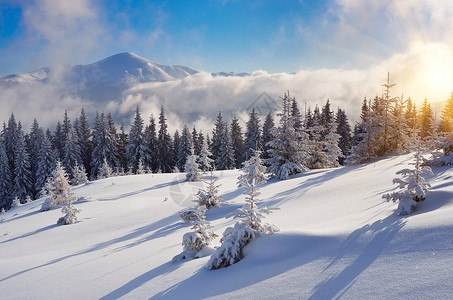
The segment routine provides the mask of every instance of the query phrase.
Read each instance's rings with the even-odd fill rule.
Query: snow
[[[170,299],[235,298],[327,299],[342,297],[346,299],[447,299],[452,293],[453,239],[453,169],[447,166],[433,168],[434,175],[429,178],[432,187],[428,190],[427,197],[413,214],[401,217],[396,214],[397,204],[386,202],[381,195],[396,190],[391,181],[397,171],[409,167],[413,155],[386,158],[369,164],[311,171],[291,177],[285,181],[272,180],[262,186],[260,199],[263,206],[281,208],[265,218],[267,222],[277,225],[281,230],[273,235],[259,237],[246,247],[246,257],[230,267],[212,271],[204,268],[210,256],[171,263],[171,259],[182,251],[181,242],[184,233],[189,232],[191,224],[182,222],[177,212],[191,204],[191,196],[204,182],[187,182],[184,174],[147,174],[108,178],[74,187],[73,192],[83,199],[73,204],[81,210],[77,223],[65,226],[55,224],[61,213],[61,208],[39,212],[43,199],[19,206],[0,215],[0,289],[3,299],[118,299],[140,299],[158,297]],[[206,218],[219,234],[236,221],[223,217],[244,204],[243,190],[236,187],[238,170],[214,171],[226,203],[207,212]],[[203,174],[203,180],[209,180],[209,174]],[[213,245],[220,245],[217,238]]]

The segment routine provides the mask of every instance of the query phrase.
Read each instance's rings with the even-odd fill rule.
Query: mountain
[[[25,74],[13,74],[0,78],[0,85],[8,87],[12,87],[22,84],[31,84],[35,83],[50,84],[55,86],[64,92],[69,94],[93,101],[100,102],[115,100],[120,100],[123,92],[128,89],[138,84],[152,82],[162,82],[175,80],[179,80],[183,78],[197,73],[199,71],[183,66],[171,66],[158,64],[138,56],[130,52],[123,52],[91,64],[83,65],[68,65],[44,68]]]
[[[184,234],[192,231],[190,224],[181,222],[178,212],[186,206],[192,205],[193,190],[204,186],[203,181],[188,182],[183,173],[134,175],[107,178],[72,188],[73,192],[82,199],[73,204],[81,210],[78,223],[65,226],[55,224],[62,215],[61,209],[39,212],[44,199],[40,199],[0,214],[0,290],[2,299],[147,299],[151,298],[178,299],[387,299],[449,299],[453,293],[453,246],[453,200],[452,196],[453,170],[450,166],[432,168],[435,176],[430,176],[431,188],[416,212],[407,216],[397,216],[396,204],[383,200],[381,195],[396,189],[392,182],[396,171],[412,167],[412,154],[382,159],[368,164],[310,171],[282,181],[270,180],[260,188],[259,206],[280,207],[263,220],[279,227],[281,231],[269,236],[261,236],[246,247],[246,258],[227,268],[213,271],[203,268],[210,256],[171,263],[172,257],[182,252],[181,242]],[[238,220],[224,217],[244,204],[243,190],[237,188],[238,170],[213,171],[224,199],[222,206],[208,210],[206,216],[219,236]],[[210,174],[203,174],[203,180],[209,180]],[[219,245],[220,236],[212,244]]]
[[[58,82],[58,79],[75,84],[90,83],[99,83],[112,84],[129,88],[137,84],[149,82],[161,82],[180,79],[199,72],[188,67],[180,66],[171,66],[158,64],[150,61],[130,52],[119,53],[94,63],[85,65],[66,65],[62,67],[50,68],[43,68],[27,74],[13,74],[0,78],[0,82],[14,84],[37,81],[40,82],[48,82],[54,80]],[[63,78],[54,78],[60,74]]]
[[[124,52],[109,57],[91,64],[83,65],[67,65],[42,68],[32,72],[23,74],[12,74],[0,78],[0,87],[16,87],[26,84],[49,84],[60,90],[62,95],[71,95],[98,103],[102,103],[110,101],[120,101],[125,91],[132,87],[143,83],[175,81],[196,74],[198,71],[185,66],[173,65],[164,65],[153,62],[130,52]],[[242,77],[250,75],[247,73],[223,72],[212,73],[212,76],[220,76],[225,77],[238,76]]]

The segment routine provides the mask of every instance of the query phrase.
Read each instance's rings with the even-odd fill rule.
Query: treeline
[[[391,152],[409,150],[412,142],[420,138],[431,148],[443,146],[447,155],[453,147],[451,135],[453,124],[453,93],[442,115],[442,121],[436,126],[431,108],[426,99],[418,112],[412,101],[390,96],[390,86],[387,82],[386,94],[373,100],[363,99],[361,118],[352,131],[346,112],[339,107],[334,113],[328,99],[322,107],[308,108],[304,115],[300,112],[296,99],[287,93],[282,97],[283,107],[277,123],[271,113],[263,118],[252,108],[244,130],[236,116],[230,121],[225,120],[220,110],[210,135],[186,126],[170,135],[163,106],[157,121],[152,115],[146,125],[138,106],[129,131],[126,134],[123,124],[118,128],[110,114],[97,113],[92,127],[83,108],[79,117],[72,122],[65,111],[62,122],[58,121],[54,131],[43,129],[35,118],[29,133],[25,133],[21,125],[12,114],[8,123],[4,123],[0,138],[0,208],[9,210],[15,198],[23,203],[42,197],[44,184],[59,160],[74,183],[77,184],[78,175],[82,170],[91,180],[112,175],[151,173],[166,173],[183,171],[187,158],[192,155],[197,155],[204,170],[212,168],[219,170],[239,168],[252,154],[254,150],[262,150],[262,157],[274,177],[285,179],[290,175],[310,169],[334,167],[344,164],[361,163]]]

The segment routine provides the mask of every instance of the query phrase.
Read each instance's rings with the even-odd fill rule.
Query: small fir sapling
[[[19,198],[16,196],[15,196],[12,202],[11,207],[12,208],[17,207],[21,205],[23,204],[21,203]]]
[[[193,201],[199,206],[203,206],[209,209],[213,207],[220,206],[220,204],[222,200],[222,196],[220,195],[219,194],[219,190],[220,184],[216,184],[216,180],[213,179],[212,172],[211,173],[211,178],[209,182],[205,182],[207,185],[206,189],[199,189],[197,195],[197,199]]]
[[[383,198],[389,201],[398,202],[398,214],[403,215],[409,214],[415,211],[420,201],[425,201],[427,190],[430,186],[423,176],[424,175],[434,175],[430,167],[421,165],[423,159],[420,152],[420,148],[417,148],[414,155],[415,161],[412,165],[416,165],[414,169],[404,169],[397,172],[396,174],[401,175],[403,178],[394,178],[393,183],[399,184],[399,191],[383,195]]]
[[[48,179],[45,187],[47,192],[48,198],[44,201],[40,211],[46,211],[51,209],[61,204],[70,202],[74,198],[74,194],[70,191],[70,187],[67,174],[62,166],[60,161],[57,162],[56,166],[51,175]]]
[[[141,158],[138,163],[137,174],[146,174],[146,171],[144,166],[143,161]]]
[[[79,166],[77,162],[76,162],[74,167],[73,170],[73,175],[72,184],[75,185],[79,185],[84,184],[88,182],[87,173],[86,175],[85,167],[82,165]]]
[[[98,176],[97,179],[102,179],[110,177],[113,175],[113,171],[109,165],[105,157],[104,156],[103,163],[99,168],[98,172]]]
[[[195,181],[200,179],[200,175],[199,173],[200,171],[199,166],[197,160],[198,160],[198,156],[194,154],[193,149],[192,147],[191,149],[191,155],[188,155],[184,166],[184,170],[186,173],[186,177],[188,181]]]
[[[201,251],[210,244],[212,240],[218,236],[212,231],[213,226],[207,221],[205,219],[206,208],[199,206],[192,210],[192,216],[189,221],[192,225],[193,232],[189,232],[184,234],[182,244],[183,248],[183,252],[172,259],[172,262],[176,262],[188,258],[196,258],[202,256],[200,252]]]
[[[241,219],[232,227],[228,227],[225,231],[221,240],[222,244],[211,257],[206,266],[206,268],[211,270],[229,266],[241,260],[244,256],[244,248],[252,239],[258,237],[262,234],[271,234],[280,230],[274,225],[265,223],[262,219],[268,214],[272,212],[276,208],[259,208],[256,203],[260,194],[257,190],[266,180],[265,172],[266,168],[262,163],[260,156],[261,152],[257,150],[254,150],[251,158],[245,162],[242,170],[243,174],[239,176],[239,187],[245,187],[246,202],[243,207],[226,216],[227,218],[231,217]]]
[[[67,205],[62,208],[62,213],[66,214],[65,215],[59,218],[56,224],[67,225],[76,223],[77,219],[77,214],[82,210],[75,208],[72,204],[72,200],[67,201]]]

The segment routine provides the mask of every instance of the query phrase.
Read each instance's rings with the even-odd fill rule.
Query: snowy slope
[[[55,224],[61,213],[59,209],[39,213],[41,200],[19,207],[0,215],[3,221],[0,225],[0,290],[3,299],[59,299],[64,297],[74,299],[146,299],[156,297],[175,299],[224,298],[270,298],[325,299],[341,297],[348,299],[404,299],[449,298],[453,291],[451,267],[453,263],[453,169],[445,167],[433,169],[432,187],[426,200],[415,214],[405,217],[395,216],[396,204],[384,202],[380,196],[394,188],[391,183],[397,171],[407,166],[411,159],[410,155],[384,159],[371,164],[333,169],[311,171],[284,181],[271,181],[261,188],[263,205],[282,208],[268,217],[267,221],[279,226],[281,231],[274,235],[262,237],[248,245],[246,258],[229,268],[211,271],[202,268],[210,257],[170,264],[172,257],[182,251],[180,243],[184,233],[190,231],[190,225],[181,222],[176,213],[190,202],[190,196],[202,183],[185,183],[183,174],[153,174],[109,178],[74,188],[77,195],[85,198],[75,205],[82,210],[79,223],[60,227]],[[234,221],[222,217],[243,204],[244,197],[236,187],[238,171],[219,171],[214,173],[222,185],[221,190],[227,201],[223,206],[209,211],[207,215],[218,235]]]

